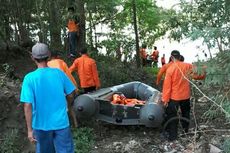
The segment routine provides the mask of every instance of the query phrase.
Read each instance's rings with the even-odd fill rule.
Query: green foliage
[[[216,102],[216,104],[213,103],[209,108],[209,110],[205,112],[203,116],[208,119],[212,119],[211,120],[219,117],[223,114],[223,110],[227,112],[226,114],[225,112],[225,116],[228,121],[230,118],[230,101],[226,95],[227,94],[222,92],[224,91],[215,91],[216,95],[211,98]],[[220,106],[221,107],[217,107],[217,103]]]
[[[6,79],[5,74],[4,76],[0,76],[0,87],[3,87],[5,84],[5,77]]]
[[[104,0],[100,0],[96,2],[89,0],[87,3],[87,9],[88,13],[92,13],[87,18],[92,25],[96,25],[100,22],[111,31],[108,32],[96,33],[98,36],[107,37],[107,39],[105,39],[101,42],[96,42],[98,46],[106,48],[106,54],[114,57],[118,48],[122,48],[124,56],[125,56],[125,60],[130,60],[134,58],[135,45],[133,24],[133,18],[132,1],[124,0],[117,0],[109,2]],[[166,12],[162,9],[157,7],[154,1],[148,0],[136,0],[137,15],[138,27],[138,32],[140,39],[140,43],[146,42],[150,46],[152,46],[156,39],[165,34],[168,26],[164,26],[168,18],[165,18]]]
[[[229,138],[225,140],[223,145],[223,149],[225,153],[229,153],[230,151],[230,138]]]
[[[17,147],[16,144],[16,143],[18,140],[18,129],[14,129],[12,130],[8,133],[6,133],[0,141],[0,152],[5,153],[15,153],[20,152]]]
[[[157,67],[145,67],[143,68],[145,72],[151,74],[155,76],[157,76],[157,74],[159,70],[159,68]]]
[[[211,85],[227,85],[229,83],[230,79],[230,50],[226,50],[225,52],[221,52],[217,54],[216,58],[207,62],[207,70],[206,84]]]
[[[11,65],[7,63],[3,63],[5,64],[2,64],[3,70],[4,68],[4,73],[6,77],[12,77],[12,75],[14,71],[14,67]]]
[[[78,153],[86,153],[90,152],[91,149],[94,142],[93,130],[91,128],[83,127],[84,128],[80,128],[74,129],[72,130],[74,143],[75,148],[75,152]]]
[[[185,36],[193,40],[202,38],[203,42],[207,45],[208,48],[213,48],[218,47],[219,50],[222,51],[226,48],[229,48],[229,44],[230,40],[229,38],[230,32],[229,25],[230,21],[228,0],[199,0],[191,1],[181,0],[180,6],[181,10],[176,13],[172,11],[171,19],[168,20],[168,26],[171,31],[171,37],[177,40],[181,40]]]
[[[160,8],[156,6],[155,2],[150,0],[138,0],[137,2],[136,0],[137,14],[138,24],[138,28],[140,40],[141,43],[145,42],[150,46],[154,45],[155,40],[166,33],[167,28],[163,26],[167,19],[165,16],[167,15],[167,11]],[[119,23],[124,24],[124,21],[128,25],[133,22],[132,19],[132,5],[131,1],[124,1],[124,10],[118,14],[119,20],[117,21],[118,25]]]
[[[117,33],[113,33],[115,34],[110,34],[110,38],[107,39],[102,41],[100,44],[100,45],[105,47],[106,49],[106,55],[112,57],[116,57],[118,53],[117,52],[118,50],[122,48],[122,53],[124,56],[124,61],[128,61],[132,60],[133,56],[133,52],[130,51],[136,50],[135,49],[135,40],[129,36],[123,35],[125,34]]]
[[[155,70],[150,68],[150,70],[146,71],[144,69],[140,68],[136,68],[135,64],[133,61],[125,62],[121,62],[121,61],[114,58],[108,57],[101,55],[97,57],[95,57],[96,61],[98,61],[97,63],[99,74],[102,86],[102,88],[116,85],[121,84],[132,81],[138,81],[146,83],[151,85],[154,83],[149,81],[153,79],[155,71]]]
[[[207,73],[205,83],[206,91],[210,91],[206,94],[211,97],[211,99],[215,101],[215,103],[211,103],[211,106],[210,106],[208,111],[204,113],[204,115],[207,119],[211,119],[223,117],[223,113],[225,115],[225,119],[229,121],[230,119],[230,95],[229,91],[230,77],[230,63],[229,65],[230,59],[230,54],[229,50],[226,50],[226,51],[218,53],[216,57],[215,58],[211,60],[206,62],[205,64],[207,67],[206,71]]]

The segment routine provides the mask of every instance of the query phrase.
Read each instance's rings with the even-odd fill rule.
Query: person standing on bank
[[[154,67],[158,67],[158,61],[159,55],[159,51],[158,51],[156,46],[154,46],[154,50],[151,55],[153,61],[153,65]]]
[[[188,119],[190,119],[190,84],[188,80],[186,80],[191,78],[198,79],[204,79],[205,77],[205,73],[195,76],[196,74],[193,70],[193,65],[191,64],[180,61],[181,60],[181,56],[178,50],[173,50],[171,54],[171,59],[173,63],[167,68],[166,74],[163,86],[162,99],[162,101],[166,108],[166,116],[167,114],[166,120],[170,120],[172,118],[177,116],[179,107],[180,107],[181,113],[183,118],[184,117]],[[169,141],[173,141],[173,140],[177,139],[177,131],[178,121],[173,121],[169,123],[167,128],[169,133]],[[185,132],[187,133],[189,128],[189,123],[184,121],[184,123],[182,120],[182,126]]]
[[[166,64],[165,59],[165,54],[163,54],[163,56],[161,58],[161,62],[162,66]]]
[[[68,21],[67,25],[68,31],[69,45],[69,49],[70,57],[71,57],[75,58],[77,55],[77,38],[79,34],[79,22],[78,18],[74,15],[75,11],[74,7],[69,7],[68,10]]]
[[[68,112],[71,108],[71,103],[73,100],[74,95],[75,87],[68,77],[61,70],[54,68],[49,68],[47,64],[50,53],[49,52],[48,46],[42,43],[38,43],[33,46],[32,51],[32,58],[37,66],[36,70],[27,74],[24,78],[21,90],[20,100],[24,105],[24,110],[28,133],[28,138],[31,142],[36,144],[36,153],[74,153],[74,149],[72,136],[69,125]]]
[[[147,47],[144,43],[140,49],[140,55],[142,63],[142,66],[146,66],[147,62],[147,56],[148,56],[146,52],[146,49]]]
[[[84,91],[84,93],[86,93],[94,91],[100,87],[100,82],[99,78],[96,64],[95,60],[89,57],[87,53],[87,48],[84,48],[80,50],[81,57],[80,57],[76,59],[75,60],[69,69],[70,69],[71,72],[76,71],[76,72],[78,75],[80,82],[80,86]]]

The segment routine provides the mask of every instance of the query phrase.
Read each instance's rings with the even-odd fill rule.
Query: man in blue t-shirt
[[[74,153],[73,141],[70,129],[69,127],[68,110],[72,109],[71,107],[71,103],[73,100],[75,87],[69,79],[61,70],[54,68],[49,68],[47,65],[47,61],[50,55],[49,51],[48,46],[42,43],[38,43],[32,47],[32,58],[37,66],[36,70],[26,75],[23,81],[21,92],[20,100],[24,105],[24,109],[26,121],[28,132],[28,137],[31,142],[36,142],[36,153]]]

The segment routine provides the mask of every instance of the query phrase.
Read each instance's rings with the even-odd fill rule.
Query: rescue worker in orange
[[[163,56],[161,58],[161,62],[162,66],[165,65],[166,61],[165,63],[165,54],[163,54]]]
[[[63,60],[58,57],[58,51],[54,50],[52,51],[51,52],[51,58],[49,62],[48,60],[48,66],[53,68],[57,68],[63,71],[69,78],[76,87],[76,88],[78,92],[78,87],[76,82],[67,65]]]
[[[166,120],[168,120],[172,118],[177,116],[178,110],[180,106],[180,108],[182,116],[188,119],[190,119],[190,84],[188,80],[185,78],[189,78],[188,79],[192,76],[194,76],[193,69],[193,65],[188,63],[181,62],[180,59],[180,55],[179,51],[175,50],[171,53],[172,62],[173,62],[166,72],[166,75],[163,86],[162,99],[162,101],[166,108],[166,113],[167,117]],[[178,121],[173,121],[168,123],[167,129],[169,133],[169,137],[168,140],[171,141],[177,139],[177,131]],[[189,123],[184,121],[184,123],[182,120],[182,126],[184,130],[184,132],[188,132],[189,127]],[[205,73],[201,74],[198,79],[204,79],[205,77]]]
[[[142,61],[142,65],[145,66],[146,66],[147,62],[147,55],[146,50],[147,46],[144,44],[143,44],[141,49],[140,50],[140,56]]]
[[[152,60],[153,58],[153,62],[154,64],[153,65],[157,67],[158,59],[159,55],[159,51],[158,51],[156,46],[154,46],[154,50],[152,54],[151,53]]]
[[[58,58],[58,51],[54,50],[52,51],[51,52],[51,60],[47,62],[48,67],[55,68],[57,68],[61,70],[65,73],[75,86],[76,88],[75,92],[76,92],[77,95],[78,93],[78,87],[76,82],[69,69],[68,68],[67,64],[62,60],[63,59]],[[70,112],[70,116],[72,119],[73,127],[77,127],[78,125],[77,121],[76,116],[73,109],[72,109],[68,112]]]
[[[68,31],[69,45],[69,49],[70,57],[74,57],[73,58],[77,56],[78,55],[76,51],[77,47],[77,38],[79,34],[79,22],[77,18],[74,14],[74,7],[69,7],[68,10],[68,21],[67,25]]]
[[[162,66],[157,75],[156,84],[157,85],[159,85],[161,80],[162,76],[165,75],[166,71],[168,68],[172,63],[171,57],[170,56],[169,63],[166,64]],[[180,61],[182,61],[183,63],[184,59],[184,58],[181,54],[180,57]],[[173,51],[172,53],[174,53]]]
[[[95,60],[89,57],[87,53],[87,48],[84,48],[80,50],[81,57],[77,58],[73,63],[70,68],[71,74],[74,70],[77,73],[80,81],[80,86],[84,91],[84,93],[86,93],[94,91],[100,87],[100,82],[99,78],[96,64]]]

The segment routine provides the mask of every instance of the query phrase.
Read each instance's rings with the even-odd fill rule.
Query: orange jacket
[[[122,94],[123,95],[115,94],[113,95],[113,99],[111,103],[114,104],[119,104],[131,106],[138,105],[144,105],[145,103],[146,102],[141,100],[135,99],[127,98]]]
[[[192,77],[194,77],[193,68],[192,64],[182,62],[178,61],[173,62],[170,67],[169,66],[166,72],[166,75],[163,86],[162,101],[166,103],[169,102],[170,99],[177,100],[182,100],[189,99],[190,97],[190,85],[189,81],[184,78],[185,75],[189,80]]]
[[[140,56],[142,59],[146,59],[147,57],[146,49],[142,48],[140,50]]]
[[[53,68],[57,68],[63,71],[69,78],[76,87],[78,91],[78,87],[76,82],[69,69],[68,68],[67,64],[62,60],[60,59],[53,59],[48,62],[48,66]]]
[[[166,71],[171,64],[173,63],[171,62],[169,63],[168,63],[162,66],[157,75],[156,85],[159,85],[160,82],[162,77],[166,72]]]
[[[75,21],[76,20],[70,19],[69,20],[67,25],[69,32],[77,32],[79,30],[79,26],[78,25]]]
[[[158,50],[154,50],[152,54],[151,55],[151,56],[153,60],[154,61],[158,61],[159,53],[159,51]]]
[[[83,88],[91,87],[96,86],[96,88],[100,87],[100,82],[97,69],[96,62],[91,58],[88,55],[84,54],[82,56],[76,59],[75,60],[70,68],[70,71],[73,72],[75,70],[77,73],[79,77],[80,82],[80,86]]]

